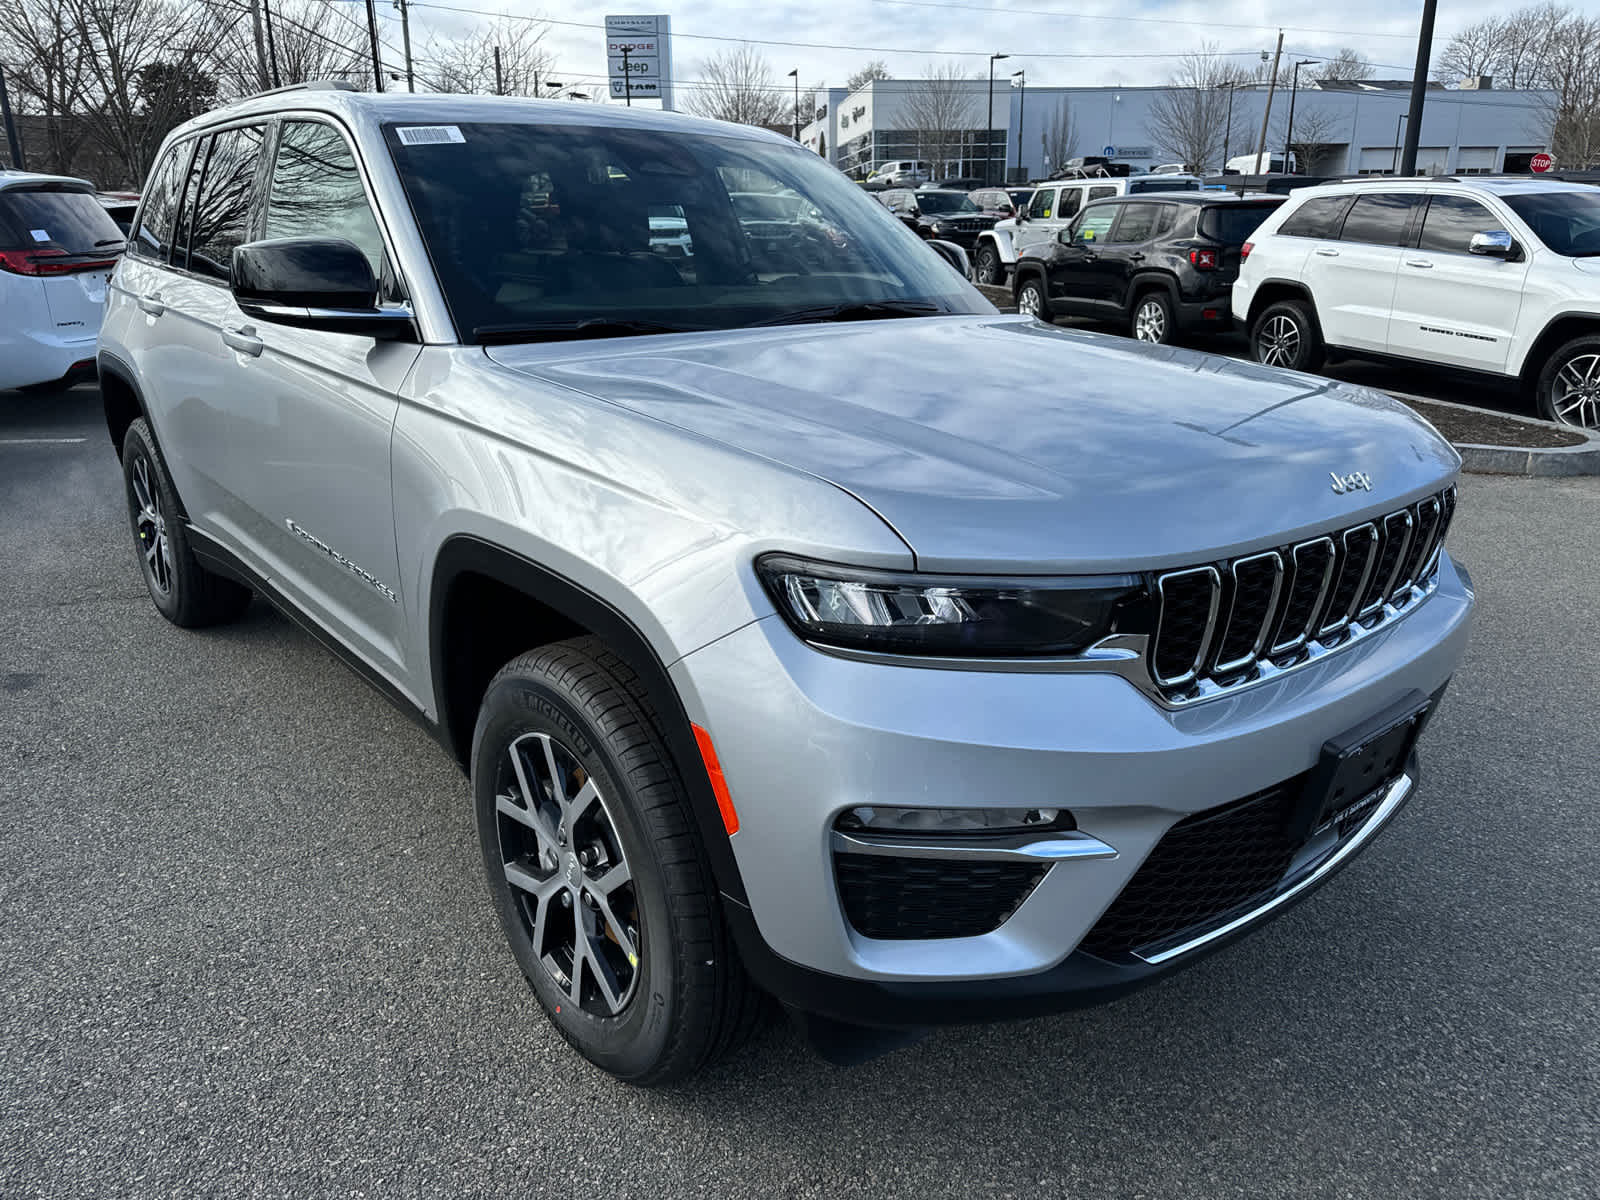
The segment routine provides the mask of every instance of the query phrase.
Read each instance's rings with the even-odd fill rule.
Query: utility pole
[[[794,140],[798,143],[800,139],[801,128],[799,102],[798,67],[787,74],[794,79],[794,108],[793,112]]]
[[[261,0],[250,0],[250,7],[253,35],[257,59],[260,90],[264,90],[272,86],[272,78],[269,67],[263,30],[261,11]]]
[[[1436,0],[1424,0],[1416,61],[1410,97],[1409,118],[1406,124],[1404,148],[1400,165],[1400,175],[1407,176],[1416,174],[1416,162],[1431,54],[1431,47],[1436,11]]]
[[[3,66],[0,66],[0,119],[3,123],[8,144],[11,164],[15,169],[22,170],[24,163],[7,91]]]
[[[367,15],[372,61],[376,86],[376,90],[381,93],[385,90],[383,76],[374,0],[366,0],[365,6]]]
[[[495,92],[496,96],[504,94],[501,52],[499,45],[495,45],[493,49],[495,77]]]
[[[261,0],[262,15],[273,87],[282,87],[282,81],[278,66],[270,9],[269,0]]]
[[[1265,151],[1265,143],[1283,43],[1283,31],[1279,30],[1276,50],[1273,57],[1266,105],[1257,146],[1256,157],[1251,174],[1259,174],[1268,173],[1261,170],[1261,161]]]
[[[625,105],[631,108],[631,76],[629,64],[630,51],[627,44],[623,44],[621,48],[624,70],[625,100]]]
[[[409,10],[407,0],[394,0],[394,6],[398,9],[401,19],[404,57],[408,92],[415,93],[413,63],[409,24]]]

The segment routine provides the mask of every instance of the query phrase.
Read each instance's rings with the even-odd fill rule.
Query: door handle
[[[225,344],[236,351],[253,357],[261,355],[264,345],[261,338],[254,336],[254,326],[245,325],[236,330],[223,329],[221,336]]]
[[[1423,269],[1431,269],[1434,265],[1430,260],[1418,258],[1405,259],[1405,264],[1411,267]]]
[[[1340,252],[1332,248],[1320,247],[1314,251],[1317,255],[1325,257],[1338,257]]]
[[[1142,262],[1146,256],[1139,252],[1136,252],[1129,256],[1131,262]]]
[[[165,306],[160,297],[159,292],[136,296],[136,303],[143,312],[153,316],[161,316],[165,310]]]

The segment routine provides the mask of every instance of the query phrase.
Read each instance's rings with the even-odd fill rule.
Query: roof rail
[[[301,82],[256,92],[246,98],[253,99],[259,97],[299,91],[334,90],[353,92],[361,90],[358,86],[348,81],[327,79]]]

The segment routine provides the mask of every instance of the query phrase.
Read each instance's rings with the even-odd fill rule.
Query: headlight
[[[945,223],[939,222],[934,222],[931,229],[936,233],[941,234],[945,234],[951,232],[951,226]]]
[[[756,563],[758,574],[781,612],[804,639],[840,647],[915,655],[966,657],[1062,656],[1078,653],[1113,632],[1149,631],[1148,594],[1139,576],[985,578],[976,576],[939,576],[874,570],[811,562],[783,555],[766,555]]]

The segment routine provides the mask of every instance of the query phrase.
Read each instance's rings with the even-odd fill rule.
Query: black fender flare
[[[691,814],[710,862],[716,886],[725,898],[746,908],[749,902],[688,714],[662,660],[637,626],[613,605],[578,584],[521,555],[469,534],[447,538],[435,558],[429,592],[428,632],[431,673],[441,739],[460,765],[467,766],[471,751],[472,728],[462,730],[447,710],[450,692],[444,647],[450,618],[449,601],[454,580],[466,572],[486,576],[529,597],[606,641],[633,669],[647,690],[666,742],[689,796]]]
[[[1136,302],[1140,295],[1149,290],[1158,287],[1167,292],[1168,296],[1175,308],[1181,301],[1181,294],[1175,279],[1163,271],[1148,269],[1135,274],[1128,287],[1124,315],[1131,319]]]

